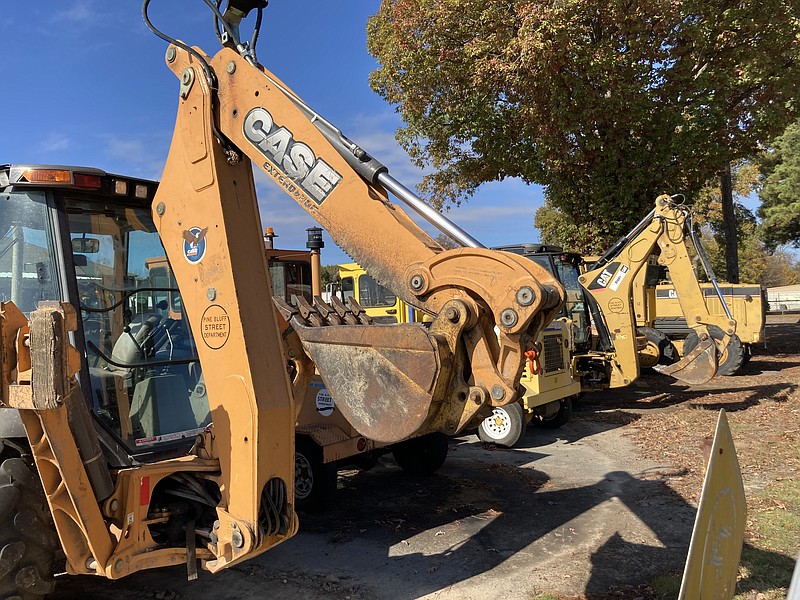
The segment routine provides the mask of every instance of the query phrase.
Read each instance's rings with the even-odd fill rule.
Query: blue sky
[[[0,22],[4,51],[4,93],[0,95],[0,112],[3,116],[3,142],[0,148],[0,163],[42,163],[93,166],[115,173],[159,179],[171,140],[179,83],[163,62],[167,45],[149,31],[142,20],[140,0],[40,0],[29,3],[15,3]],[[422,177],[393,138],[400,121],[392,108],[368,87],[368,76],[376,63],[366,50],[366,20],[378,9],[379,0],[299,1],[273,0],[266,11],[258,48],[259,60],[344,133],[389,167],[390,173],[412,190]],[[534,211],[542,202],[542,190],[514,180],[484,185],[473,199],[447,215],[486,246],[539,240],[532,223]],[[201,0],[151,0],[150,17],[166,33],[213,54],[219,48],[210,12]],[[305,247],[306,229],[316,224],[306,213],[259,172],[256,177],[263,226],[273,226],[279,236],[276,246],[287,248]],[[324,265],[350,261],[325,235]]]

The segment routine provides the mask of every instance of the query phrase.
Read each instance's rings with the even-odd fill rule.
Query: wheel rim
[[[646,368],[650,368],[658,364],[661,355],[659,347],[653,342],[648,340],[646,347],[639,351],[639,356],[640,366]]]
[[[313,487],[314,480],[312,466],[306,457],[299,453],[295,453],[295,496],[299,499],[304,499],[309,496]]]
[[[510,415],[503,409],[498,407],[493,409],[492,415],[484,420],[481,425],[485,433],[492,439],[501,439],[509,434],[512,426]]]

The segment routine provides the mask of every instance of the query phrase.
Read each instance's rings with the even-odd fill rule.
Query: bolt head
[[[502,311],[500,316],[501,324],[508,328],[512,327],[517,324],[518,320],[518,316],[515,310],[508,308]]]
[[[226,69],[227,73],[232,74],[235,72],[236,68],[236,64],[232,61],[227,64]]]
[[[242,534],[238,530],[234,530],[231,537],[231,541],[236,548],[242,548],[244,545],[244,539]]]
[[[116,512],[118,510],[119,506],[119,500],[115,499],[111,501],[110,505],[110,509],[112,512]]]
[[[216,297],[216,289],[213,287],[209,287],[207,290],[207,299],[210,301],[214,301]]]
[[[516,296],[516,302],[522,306],[530,306],[533,302],[535,297],[534,292],[532,288],[528,286],[523,286],[517,291]]]
[[[165,211],[165,206],[163,202],[159,202],[156,207],[156,211],[159,216],[163,216],[163,215]]]
[[[168,61],[169,62],[173,62],[176,58],[176,54],[177,56],[176,50],[174,47],[170,46],[167,50],[166,57]]]
[[[411,277],[409,284],[412,290],[418,291],[422,289],[424,285],[424,278],[420,275],[415,275]]]
[[[457,323],[460,317],[459,311],[453,307],[448,307],[445,311],[445,316],[450,322]]]
[[[469,397],[471,401],[478,405],[482,404],[482,395],[479,390],[474,389],[470,392]]]
[[[502,400],[505,396],[505,389],[501,386],[499,384],[495,384],[491,390],[491,395],[493,399],[497,401]]]

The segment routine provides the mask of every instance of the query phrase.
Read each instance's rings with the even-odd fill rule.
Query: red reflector
[[[140,491],[140,506],[148,506],[150,502],[150,476],[145,476],[141,478]]]
[[[99,189],[101,186],[101,176],[76,173],[74,173],[73,178],[74,185],[78,187],[94,189]]]

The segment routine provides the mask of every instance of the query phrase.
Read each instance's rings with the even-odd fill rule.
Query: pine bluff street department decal
[[[260,107],[251,109],[244,120],[243,129],[244,135],[262,154],[268,160],[262,166],[263,170],[293,197],[297,201],[311,208],[322,204],[343,177],[322,159],[317,157],[312,149],[307,145],[294,139],[293,133],[285,127],[277,125],[268,111]]]
[[[217,350],[222,348],[228,340],[230,335],[230,323],[228,315],[224,308],[219,305],[211,305],[204,311],[201,321],[201,338],[206,345],[213,350]]]

